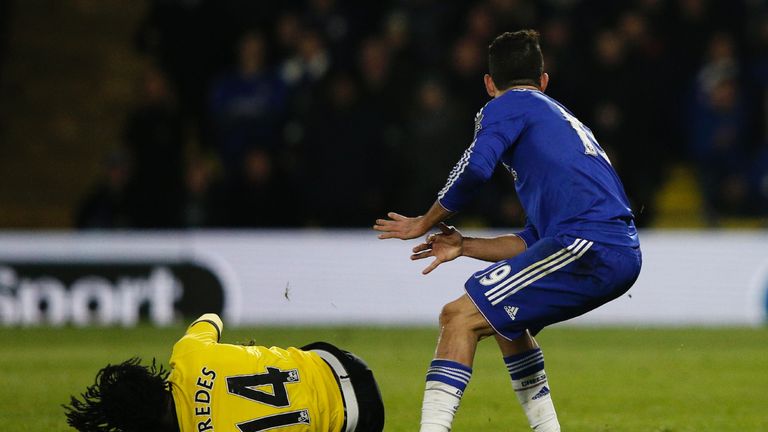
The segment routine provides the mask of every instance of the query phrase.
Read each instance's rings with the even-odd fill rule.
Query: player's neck
[[[533,85],[514,85],[512,86],[500,91],[498,89],[496,95],[493,97],[499,97],[506,93],[507,92],[513,90],[528,90],[541,91],[541,89]]]

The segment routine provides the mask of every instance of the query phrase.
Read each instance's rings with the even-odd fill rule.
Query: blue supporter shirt
[[[622,185],[606,154],[596,141],[591,131],[558,102],[539,91],[526,89],[511,89],[492,100],[477,114],[474,140],[452,171],[445,186],[438,195],[439,203],[448,211],[459,211],[470,201],[479,186],[490,178],[497,164],[501,163],[512,174],[518,196],[528,218],[525,229],[518,234],[529,247],[540,238],[567,234],[607,244],[634,247],[639,245],[632,212]]]

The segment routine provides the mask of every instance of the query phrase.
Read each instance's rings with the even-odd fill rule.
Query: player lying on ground
[[[489,73],[484,78],[487,91],[493,99],[477,114],[474,140],[452,172],[438,199],[425,215],[411,218],[392,213],[375,224],[381,238],[413,239],[421,236],[437,225],[441,230],[413,249],[412,259],[435,258],[424,271],[425,275],[441,264],[462,255],[496,263],[472,275],[465,284],[466,294],[445,306],[440,315],[441,332],[434,359],[427,373],[420,431],[449,431],[462,395],[470,379],[477,340],[494,335],[512,379],[512,385],[534,431],[560,431],[544,368],[543,354],[533,337],[545,326],[581,315],[625,293],[637,278],[641,267],[641,256],[633,215],[621,184],[606,155],[590,131],[562,105],[544,94],[550,77],[545,72],[537,32],[526,30],[499,35],[489,47]],[[518,196],[529,220],[521,233],[486,239],[465,237],[441,222],[464,207],[482,183],[489,179],[499,162],[511,173]]]
[[[328,343],[317,342],[298,349],[256,346],[244,346],[218,343],[224,326],[217,314],[206,314],[191,324],[186,333],[173,347],[169,372],[155,366],[154,360],[151,367],[139,365],[139,359],[132,359],[118,365],[109,365],[98,372],[95,385],[90,386],[80,399],[72,397],[70,406],[65,406],[68,423],[80,432],[200,432],[230,431],[251,432],[276,429],[289,432],[381,432],[384,424],[384,410],[378,387],[372,373],[361,359]]]

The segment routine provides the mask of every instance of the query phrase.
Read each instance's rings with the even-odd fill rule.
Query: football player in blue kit
[[[443,307],[440,317],[440,334],[434,359],[428,369],[422,409],[421,432],[448,432],[471,374],[477,342],[484,337],[495,336],[510,374],[513,388],[533,430],[550,432],[560,430],[544,368],[544,357],[534,337],[545,326],[579,316],[625,293],[637,279],[641,266],[641,254],[633,214],[620,181],[609,160],[591,132],[563,105],[544,94],[550,77],[544,71],[538,33],[530,29],[499,35],[489,47],[489,73],[484,76],[486,90],[493,99],[477,113],[474,140],[453,170],[433,206],[422,216],[408,217],[393,213],[375,223],[380,238],[415,239],[436,227],[441,231],[430,235],[413,249],[412,259],[435,258],[422,273],[427,274],[441,264],[461,255],[495,263],[471,276],[465,284],[465,295]],[[522,232],[493,238],[469,238],[442,222],[465,207],[500,162],[510,172],[520,201],[528,217]]]

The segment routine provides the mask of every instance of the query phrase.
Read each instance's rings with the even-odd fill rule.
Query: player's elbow
[[[467,166],[466,170],[469,176],[473,178],[475,183],[481,184],[485,183],[490,179],[493,174],[495,170],[495,164],[491,164],[484,160],[479,161],[471,161]]]

